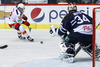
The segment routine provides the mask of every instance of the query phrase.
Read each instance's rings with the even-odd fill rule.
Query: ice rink
[[[60,47],[59,46],[60,38],[57,36],[55,37],[51,37],[50,33],[49,35],[49,30],[47,29],[32,29],[31,33],[30,31],[29,33],[28,28],[27,30],[28,34],[33,38],[34,38],[35,41],[34,42],[30,42],[27,40],[21,40],[17,38],[17,31],[13,29],[0,29],[0,46],[7,44],[8,46],[8,48],[4,49],[0,49],[0,67],[92,67],[92,58],[86,53],[82,50],[79,52],[75,58],[75,62],[73,63],[64,62],[59,60],[59,55],[61,51]],[[96,67],[99,67],[100,65],[100,61],[96,61]],[[40,43],[40,41],[43,41],[43,44]]]

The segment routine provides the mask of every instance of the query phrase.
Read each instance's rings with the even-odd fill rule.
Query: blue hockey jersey
[[[67,14],[63,19],[61,23],[61,25],[58,30],[58,34],[61,35],[65,34],[68,30],[70,33],[75,32],[82,33],[80,34],[92,35],[92,18],[89,16],[83,13],[79,12],[74,12]]]

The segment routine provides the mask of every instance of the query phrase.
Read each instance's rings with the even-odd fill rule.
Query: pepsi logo
[[[42,10],[41,8],[34,8],[31,12],[31,16],[32,20],[36,22],[40,22],[44,19],[45,15],[45,14]]]

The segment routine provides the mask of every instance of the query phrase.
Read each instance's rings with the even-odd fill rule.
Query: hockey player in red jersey
[[[20,3],[21,4],[17,4],[19,5],[15,7],[17,8],[14,8],[10,15],[8,23],[11,29],[12,28],[16,30],[17,30],[18,38],[21,39],[26,39],[26,37],[29,41],[33,41],[33,39],[29,36],[27,32],[23,26],[24,25],[20,25],[23,24],[29,27],[30,25],[30,24],[27,20],[29,19],[23,14],[25,9],[25,8],[24,4]]]

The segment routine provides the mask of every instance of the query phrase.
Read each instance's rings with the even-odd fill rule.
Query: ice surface
[[[92,67],[92,61],[89,55],[87,54],[82,50],[81,50],[75,58],[75,62],[73,63],[69,63],[60,61],[58,57],[59,57],[59,52],[61,52],[59,45],[60,39],[57,35],[56,37],[51,37],[49,33],[48,29],[32,29],[32,32],[31,33],[27,31],[29,35],[33,38],[34,38],[35,41],[34,42],[30,42],[27,40],[21,40],[17,38],[17,31],[13,29],[0,29],[0,46],[5,45],[3,44],[7,44],[8,46],[8,48],[4,49],[0,49],[0,67]],[[98,67],[99,64],[100,66],[100,62],[96,61],[96,67]],[[40,43],[40,41],[43,41],[43,44]]]

